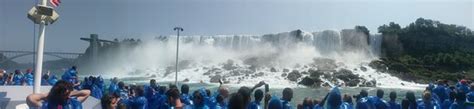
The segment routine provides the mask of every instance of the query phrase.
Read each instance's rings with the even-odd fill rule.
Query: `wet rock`
[[[182,81],[184,82],[188,82],[191,81],[187,78],[186,78]]]
[[[352,87],[356,87],[360,82],[360,80],[358,79],[353,79],[355,80],[351,80],[347,82],[345,82],[346,86]]]
[[[373,61],[369,63],[369,67],[370,67],[378,71],[382,72],[386,72],[387,70],[387,66],[384,62],[379,60],[374,60],[376,61]]]
[[[367,68],[363,66],[360,67],[361,71],[366,72],[367,70]]]
[[[206,71],[208,72],[203,73],[203,75],[210,75],[211,71]]]
[[[270,70],[270,72],[277,72],[277,71],[273,66]]]
[[[325,73],[320,70],[309,69],[307,72],[310,74],[310,77],[319,77]]]
[[[287,75],[287,73],[282,73],[281,75],[282,77],[286,77]]]
[[[260,72],[254,75],[257,77],[259,77],[264,75],[264,73],[262,72]]]
[[[234,63],[234,61],[229,59],[230,60],[227,60],[226,64],[225,62],[222,68],[226,70],[233,70],[237,68],[238,68]]]
[[[315,82],[314,81],[314,80],[307,76],[305,77],[299,82],[297,83],[300,84],[301,84],[305,86],[313,86]]]
[[[283,69],[283,72],[286,72],[284,73],[289,72],[289,69],[285,69],[287,68]]]
[[[211,76],[210,82],[213,83],[219,83],[219,80],[223,79],[222,78],[222,76],[220,75],[216,75],[212,77]]]
[[[372,80],[364,83],[365,85],[365,87],[376,87],[377,85],[377,81],[376,80]]]
[[[298,70],[293,70],[292,72],[287,75],[287,79],[291,81],[297,81],[297,79],[298,79],[303,76],[302,75],[302,74],[297,71]]]
[[[352,71],[345,69],[341,69],[333,75],[335,77],[344,81],[344,82],[348,82],[352,80],[357,80],[361,78],[359,76],[352,73]]]

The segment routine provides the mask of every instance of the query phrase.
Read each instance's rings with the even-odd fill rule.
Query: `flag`
[[[62,2],[59,0],[50,0],[51,5],[55,7],[60,6],[58,5]]]

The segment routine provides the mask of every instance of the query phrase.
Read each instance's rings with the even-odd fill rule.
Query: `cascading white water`
[[[360,32],[351,29],[347,29],[340,32],[332,30],[310,33],[299,30],[275,34],[269,34],[261,36],[241,35],[194,36],[180,36],[180,47],[179,64],[180,70],[178,75],[179,81],[187,79],[191,82],[209,82],[214,78],[218,78],[226,80],[228,84],[237,86],[246,85],[251,85],[263,80],[275,87],[297,87],[297,82],[288,80],[284,75],[294,70],[301,71],[306,71],[310,69],[319,70],[327,67],[321,66],[314,66],[315,60],[322,58],[334,60],[336,64],[328,68],[334,70],[347,69],[367,80],[377,80],[379,84],[378,87],[418,87],[418,84],[403,81],[390,75],[378,72],[367,66],[370,62],[377,59],[380,54],[381,35],[373,35],[367,36]],[[159,81],[174,81],[174,70],[176,43],[176,36],[162,36],[151,40],[147,40],[142,43],[132,47],[120,47],[115,51],[110,51],[102,63],[105,72],[114,72],[112,73],[106,73],[105,77],[146,77],[153,75]],[[368,70],[361,70],[362,66]],[[304,76],[309,74],[301,74]]]

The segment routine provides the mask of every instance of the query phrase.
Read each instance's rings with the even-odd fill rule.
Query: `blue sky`
[[[179,26],[185,28],[184,35],[209,35],[232,34],[244,34],[257,35],[290,31],[297,29],[302,29],[306,31],[318,31],[330,29],[339,29],[352,28],[356,25],[363,25],[368,27],[371,33],[375,33],[378,26],[394,21],[404,26],[420,17],[437,20],[446,23],[466,26],[472,29],[474,28],[474,2],[469,0],[354,0],[63,0],[57,10],[61,18],[54,24],[47,27],[46,38],[46,51],[70,52],[83,52],[89,44],[78,39],[82,37],[87,37],[92,33],[97,33],[102,39],[154,37],[153,36],[174,34],[172,27]],[[35,0],[0,0],[0,50],[31,50],[33,45],[33,23],[26,16],[26,12],[35,4]]]

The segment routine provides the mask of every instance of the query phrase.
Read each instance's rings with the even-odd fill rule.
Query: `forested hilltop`
[[[383,25],[378,28],[378,32],[383,35],[382,50],[382,56],[380,61],[375,61],[370,64],[373,67],[385,72],[388,72],[405,80],[425,83],[439,79],[456,80],[463,77],[474,78],[474,36],[473,31],[463,26],[442,23],[438,21],[422,18],[418,18],[416,21],[403,28],[398,24],[391,22],[387,25]]]

